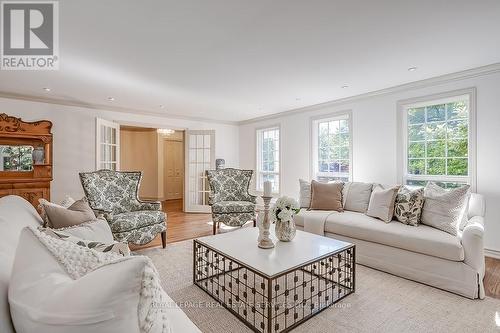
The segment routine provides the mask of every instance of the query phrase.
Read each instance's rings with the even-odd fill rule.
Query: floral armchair
[[[161,202],[149,202],[141,201],[138,197],[138,192],[142,176],[142,172],[121,172],[109,170],[100,170],[93,172],[85,172],[79,174],[81,183],[90,206],[97,215],[103,215],[109,224],[114,237],[118,241],[142,245],[148,243],[154,239],[158,233],[161,233],[162,243],[164,249],[166,245],[166,214],[161,210]]]
[[[218,170],[207,170],[206,173],[210,187],[209,203],[212,209],[213,227],[213,234],[216,234],[216,230],[220,223],[230,226],[241,226],[252,220],[255,227],[256,223],[256,216],[255,209],[256,197],[248,193],[248,190],[253,172],[252,170],[242,170],[229,168]]]

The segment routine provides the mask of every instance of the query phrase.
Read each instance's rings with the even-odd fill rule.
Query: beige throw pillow
[[[391,221],[393,217],[394,213],[394,208],[396,196],[399,189],[399,186],[392,187],[387,189],[380,185],[375,185],[372,192],[368,208],[366,215],[373,217],[378,218],[387,223]]]
[[[46,202],[41,203],[46,215],[48,222],[48,226],[58,229],[72,226],[80,224],[88,221],[95,220],[95,215],[93,211],[90,207],[85,198],[74,202],[70,207],[66,208]]]
[[[341,212],[343,211],[342,200],[342,196],[343,182],[326,183],[322,183],[314,180],[311,183],[311,200],[310,204],[309,209],[314,210],[331,210]]]
[[[429,182],[425,188],[424,193],[425,200],[422,212],[422,216],[421,220],[423,224],[442,230],[453,235],[457,235],[460,223],[463,219],[463,215],[468,213],[466,211],[468,201],[470,194],[469,190],[471,186],[467,185],[455,189],[447,190],[434,183]]]

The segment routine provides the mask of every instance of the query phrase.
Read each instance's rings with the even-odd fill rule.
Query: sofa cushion
[[[354,182],[346,182],[344,186],[342,193],[343,197],[343,205],[345,210],[353,211],[357,212],[366,213],[369,203],[373,185],[372,183]]]
[[[324,231],[358,239],[378,243],[432,256],[455,261],[463,261],[464,257],[464,251],[461,242],[459,238],[434,228],[425,225],[413,226],[405,225],[397,221],[393,221],[389,223],[385,223],[379,220],[357,212],[344,211],[343,213],[333,212],[326,221]],[[296,216],[295,221],[297,225],[303,227],[303,215],[309,213],[303,210]]]
[[[141,228],[143,227],[164,223],[165,219],[165,213],[161,211],[136,211],[132,212],[129,212],[118,214],[113,215],[113,219],[110,223],[110,226],[113,233],[118,232],[123,232]]]
[[[217,214],[238,213],[247,213],[255,211],[255,204],[251,202],[245,201],[223,201],[212,204],[212,212]]]

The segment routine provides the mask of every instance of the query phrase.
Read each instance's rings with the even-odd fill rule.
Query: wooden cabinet
[[[53,137],[51,131],[52,123],[46,120],[31,122],[27,122],[23,121],[19,118],[13,117],[6,114],[0,114],[0,197],[8,195],[17,195],[22,197],[29,201],[36,209],[38,206],[38,200],[42,198],[50,201],[50,184],[52,180],[52,147]]]

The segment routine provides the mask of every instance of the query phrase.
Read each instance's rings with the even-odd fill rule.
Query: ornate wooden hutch
[[[52,122],[45,120],[33,122],[25,122],[18,118],[4,114],[0,114],[0,197],[12,194],[21,196],[30,202],[34,207],[38,207],[38,199],[43,198],[50,200],[50,183],[52,180],[52,149],[53,137],[51,132]]]

